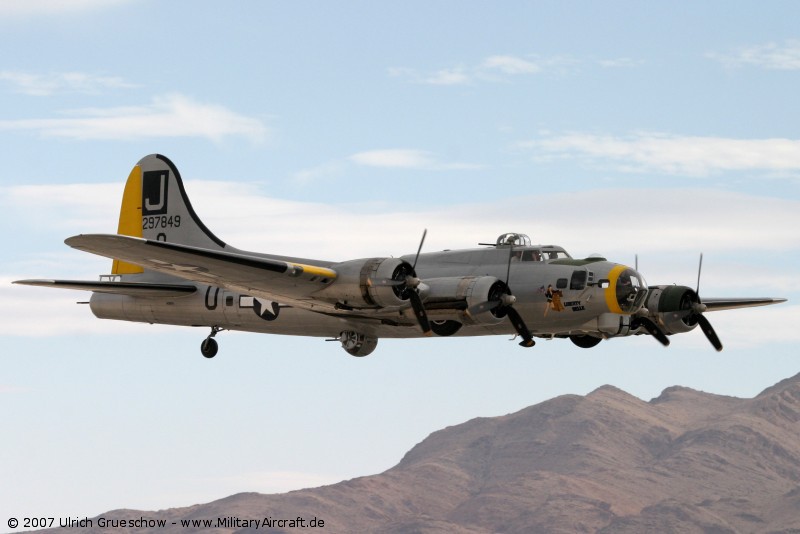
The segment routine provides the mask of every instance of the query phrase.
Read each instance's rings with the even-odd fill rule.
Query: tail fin
[[[218,250],[226,248],[226,244],[212,233],[200,220],[191,205],[178,170],[168,158],[157,153],[145,157],[136,164],[129,175],[123,195],[118,230],[118,234]],[[112,274],[136,274],[144,272],[141,267],[114,259],[112,270]]]

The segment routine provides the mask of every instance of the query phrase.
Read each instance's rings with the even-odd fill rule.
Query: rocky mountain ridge
[[[378,475],[363,477],[328,486],[275,495],[239,494],[205,504],[154,512],[122,510],[103,514],[114,518],[166,518],[167,526],[152,532],[193,531],[179,525],[182,520],[227,518],[322,518],[327,532],[433,533],[628,532],[800,532],[800,374],[770,387],[750,400],[705,393],[682,387],[671,387],[647,403],[613,386],[603,386],[585,396],[564,395],[501,417],[478,418],[433,433],[403,456],[398,465]],[[262,532],[296,532],[286,524],[258,529]],[[214,531],[251,531],[242,525],[214,527]],[[70,530],[101,533],[95,522],[92,528]]]

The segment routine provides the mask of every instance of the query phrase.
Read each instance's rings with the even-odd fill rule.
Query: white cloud
[[[446,163],[438,161],[434,154],[428,151],[413,149],[378,149],[353,154],[348,159],[352,162],[363,166],[387,168],[406,169],[451,170],[466,170],[482,168],[482,165],[454,162]]]
[[[436,85],[467,85],[478,81],[491,82],[500,82],[509,81],[512,77],[526,75],[538,74],[545,70],[561,70],[570,65],[574,65],[576,61],[564,56],[557,56],[548,58],[530,57],[525,58],[511,55],[492,55],[471,66],[458,66],[440,69],[431,73],[422,73],[414,69],[403,67],[394,67],[387,69],[389,76],[403,78],[413,83]]]
[[[296,182],[305,185],[316,182],[333,178],[342,175],[345,170],[345,162],[340,160],[334,160],[310,168],[304,169],[294,173],[293,177]]]
[[[626,68],[635,67],[643,64],[643,60],[637,60],[632,58],[624,57],[617,58],[597,60],[597,64],[605,68]]]
[[[7,82],[18,92],[34,96],[48,96],[60,92],[73,92],[89,94],[97,94],[109,89],[131,88],[136,86],[119,77],[101,76],[78,72],[57,73],[44,75],[18,71],[0,71],[0,80]]]
[[[91,293],[84,291],[49,289],[18,285],[12,285],[12,280],[30,278],[25,276],[11,277],[3,273],[0,277],[0,299],[3,303],[3,309],[0,313],[4,327],[18,336],[35,337],[44,337],[90,333],[95,334],[140,334],[154,330],[142,330],[145,325],[120,321],[97,320],[91,312],[88,305],[76,304],[89,300]]]
[[[513,56],[503,55],[497,55],[489,57],[482,62],[481,69],[498,70],[503,73],[511,75],[536,73],[540,71],[541,67],[535,63],[530,61]]]
[[[541,195],[534,193],[459,205],[438,205],[410,210],[369,204],[325,204],[269,198],[256,186],[247,183],[188,180],[185,187],[198,214],[217,236],[236,247],[265,252],[338,260],[375,255],[413,253],[422,228],[429,227],[427,249],[469,247],[508,231],[528,232],[534,241],[560,243],[579,256],[596,252],[631,256],[638,251],[643,265],[656,261],[645,252],[691,252],[689,272],[696,268],[696,252],[741,252],[744,244],[759,243],[758,251],[747,250],[747,254],[800,250],[800,200],[765,197],[708,189],[608,189]],[[69,186],[16,186],[0,188],[3,212],[20,224],[43,224],[58,230],[56,244],[73,233],[115,232],[123,183],[111,184],[77,184]],[[657,221],[659,241],[652,240],[652,226],[646,221]],[[37,216],[27,223],[23,214],[36,209]],[[269,220],[269,233],[258,221]],[[41,214],[53,213],[41,222]],[[714,261],[706,257],[709,269]],[[570,213],[563,217],[553,214]]]
[[[592,160],[607,160],[620,169],[633,172],[649,171],[673,174],[704,176],[726,171],[762,170],[781,172],[800,170],[800,140],[779,138],[767,139],[739,139],[692,136],[678,136],[661,133],[639,133],[623,137],[582,133],[571,133],[540,138],[517,144],[521,148],[530,149],[536,158],[582,158]]]
[[[0,188],[1,195],[0,204],[7,213],[16,211],[22,217],[33,209],[38,215],[30,219],[30,224],[42,228],[58,227],[79,231],[83,228],[96,228],[110,231],[115,230],[119,214],[119,202],[110,202],[109,199],[120,198],[124,183],[110,183],[106,184],[83,184],[27,185]]]
[[[420,150],[406,149],[386,149],[382,150],[374,150],[362,152],[350,156],[350,160],[360,165],[376,167],[403,168],[424,168],[433,165],[434,161],[430,152]]]
[[[147,138],[178,137],[199,137],[217,141],[229,136],[241,136],[259,143],[267,138],[269,131],[260,120],[240,115],[222,106],[197,102],[179,93],[164,96],[155,97],[149,105],[140,106],[105,108],[91,108],[67,112],[69,116],[60,118],[0,120],[0,130],[13,131],[33,131],[47,137],[62,137],[83,140],[127,140]]]
[[[471,76],[461,67],[441,69],[432,73],[426,74],[422,74],[413,69],[402,67],[392,67],[386,70],[390,76],[405,79],[414,83],[433,85],[463,85],[471,82]]]
[[[0,0],[0,18],[15,17],[57,15],[72,12],[76,12],[107,8],[129,2],[131,0]]]
[[[718,334],[725,348],[750,349],[760,347],[769,342],[788,343],[795,343],[800,342],[800,330],[796,327],[800,319],[800,306],[788,303],[762,308],[723,311],[705,314]]]
[[[441,162],[434,153],[428,151],[415,149],[377,149],[357,153],[341,159],[332,160],[319,165],[298,171],[292,175],[295,182],[304,185],[334,179],[343,175],[353,165],[387,169],[426,170],[440,171],[451,170],[469,170],[482,169],[484,165],[459,162]]]
[[[443,69],[438,71],[431,75],[424,77],[420,82],[433,85],[459,85],[469,83],[470,79],[468,75],[460,68],[454,68],[452,69]]]
[[[752,66],[773,70],[800,70],[800,40],[787,40],[782,43],[770,43],[742,48],[732,53],[708,53],[707,57],[716,60],[733,67]]]

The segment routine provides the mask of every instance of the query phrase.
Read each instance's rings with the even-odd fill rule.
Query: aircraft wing
[[[715,311],[735,309],[749,307],[763,306],[785,302],[786,298],[701,298],[702,304],[706,306],[707,311]]]
[[[66,244],[76,249],[138,265],[150,270],[167,274],[195,282],[217,286],[287,303],[298,303],[308,300],[311,294],[327,286],[337,278],[337,272],[328,268],[236,252],[213,250],[121,235],[101,234],[73,236],[65,240]]]
[[[15,281],[12,283],[34,286],[80,290],[145,297],[175,297],[184,296],[195,292],[197,288],[193,285],[167,284],[120,282],[100,282],[69,280],[32,279]]]

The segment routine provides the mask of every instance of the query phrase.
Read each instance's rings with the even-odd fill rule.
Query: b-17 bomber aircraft
[[[370,355],[381,338],[408,338],[434,336],[518,335],[522,347],[533,347],[535,338],[568,338],[577,346],[590,349],[605,339],[645,334],[668,346],[670,335],[693,331],[698,325],[717,351],[723,347],[704,312],[773,304],[786,301],[780,298],[699,298],[698,289],[676,285],[647,286],[643,277],[634,269],[596,256],[576,260],[558,245],[532,245],[526,234],[508,233],[479,248],[422,253],[425,233],[416,253],[398,257],[376,257],[335,262],[248,252],[227,245],[204,225],[191,206],[179,172],[169,158],[156,154],[141,159],[130,173],[124,190],[117,234],[84,234],[65,239],[68,246],[113,259],[111,272],[96,281],[54,280],[20,280],[17,284],[92,291],[89,307],[98,318],[210,328],[200,350],[209,359],[219,351],[215,335],[224,330],[321,337],[340,341],[345,351],[354,356]]]

